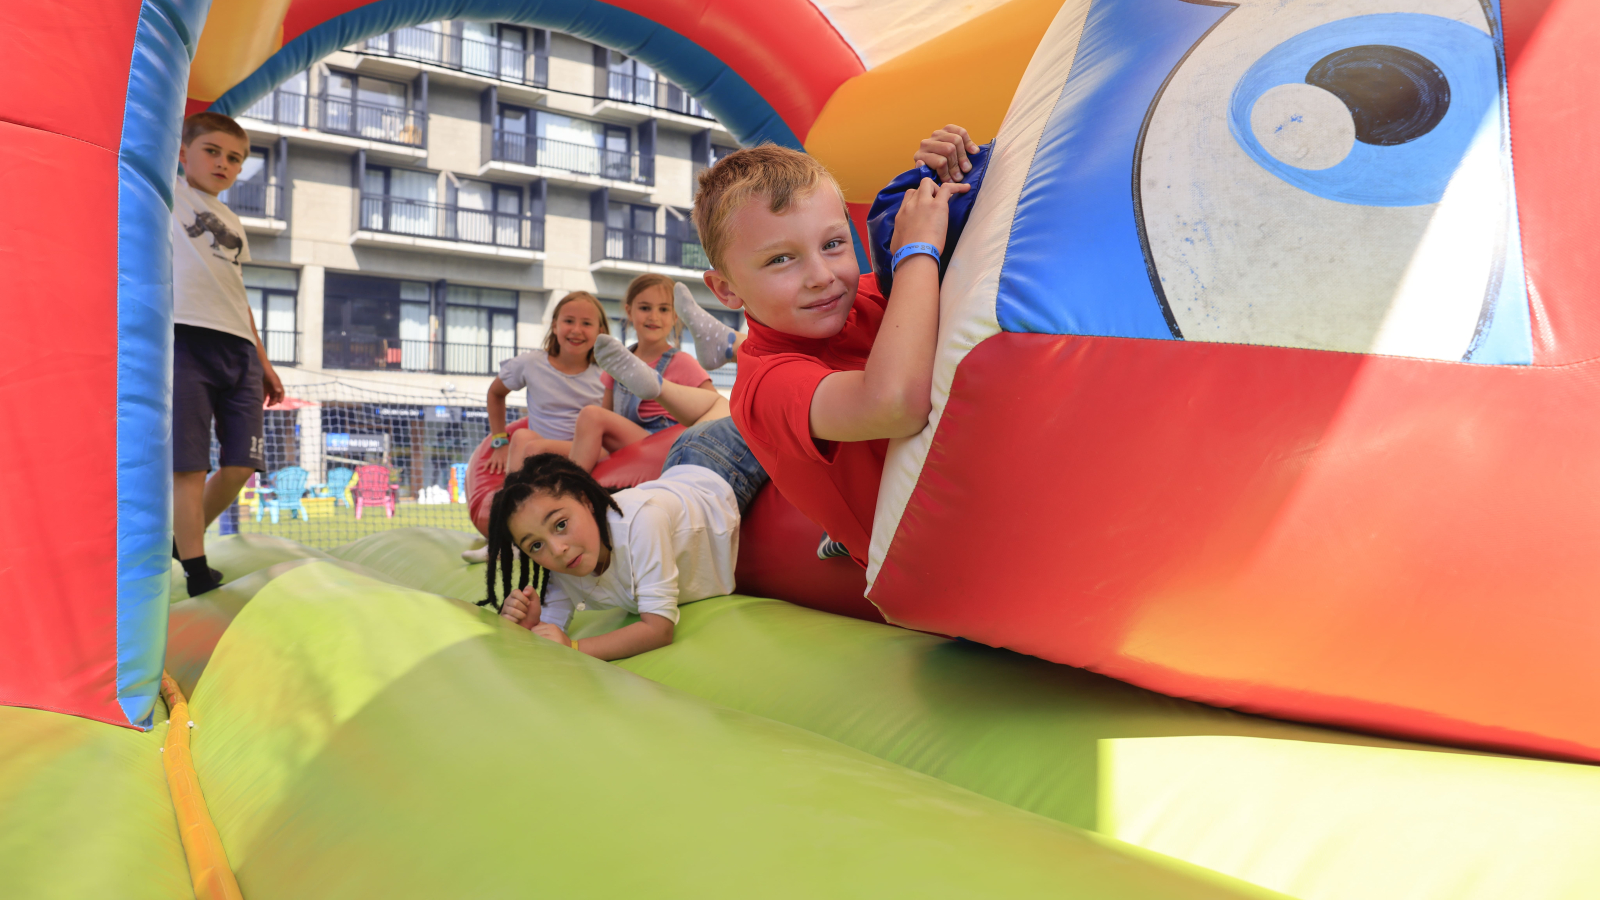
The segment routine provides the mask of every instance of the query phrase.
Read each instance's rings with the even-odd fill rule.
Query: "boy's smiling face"
[[[860,271],[852,243],[851,227],[839,195],[831,185],[824,184],[807,194],[796,197],[782,213],[772,213],[767,198],[757,195],[732,214],[728,221],[731,238],[722,254],[722,268],[705,273],[706,284],[726,307],[745,310],[757,322],[784,333],[815,339],[831,338],[842,330],[855,299]]]
[[[201,133],[189,143],[180,147],[180,160],[188,183],[199,190],[215,195],[231,187],[241,172],[243,164],[249,154],[248,141],[221,131]]]

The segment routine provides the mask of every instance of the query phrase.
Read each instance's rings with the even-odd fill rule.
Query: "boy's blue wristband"
[[[903,260],[914,255],[925,254],[934,258],[936,264],[940,262],[940,254],[938,248],[931,244],[923,242],[906,244],[893,254],[891,265],[891,272],[897,269]]]

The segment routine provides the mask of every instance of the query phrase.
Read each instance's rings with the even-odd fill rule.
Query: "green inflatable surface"
[[[361,576],[330,563],[312,562],[281,571],[243,606],[217,644],[191,699],[197,772],[244,893],[248,898],[557,896],[562,897],[785,897],[984,896],[1211,897],[1268,896],[1259,889],[1025,812],[884,761],[802,729],[714,705],[536,638],[488,613]]]
[[[537,638],[463,602],[482,597],[484,568],[458,559],[473,536],[411,528],[374,535],[326,554],[265,537],[222,539],[210,551],[232,583],[172,607],[168,667],[191,698],[194,755],[203,790],[246,897],[778,897],[977,896],[1401,898],[1586,898],[1600,895],[1600,768],[1449,750],[1230,713],[1004,651],[742,596],[688,604],[672,646],[610,665]],[[0,882],[5,896],[190,897],[158,749],[164,725],[146,735],[45,712],[0,708]],[[618,612],[580,613],[573,633],[598,634],[629,621]]]
[[[55,713],[31,709],[0,707],[0,896],[22,900],[80,900],[84,898],[126,898],[130,900],[171,900],[194,897],[159,752],[168,726],[163,721],[146,733]],[[157,704],[157,720],[165,717],[165,708]]]

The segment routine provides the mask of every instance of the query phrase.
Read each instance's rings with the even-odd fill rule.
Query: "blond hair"
[[[593,304],[598,314],[599,332],[610,335],[608,319],[600,301],[591,293],[584,291],[574,291],[563,297],[556,305],[551,315],[551,325],[544,343],[544,350],[548,356],[559,357],[562,349],[555,331],[555,325],[564,306],[575,301],[586,301]],[[594,364],[594,354],[592,346],[586,359],[588,364]]]
[[[771,144],[734,151],[700,174],[693,218],[700,240],[713,268],[721,269],[729,235],[728,221],[736,211],[756,197],[764,197],[772,214],[782,214],[796,198],[808,196],[822,184],[828,184],[838,194],[843,208],[843,195],[831,173],[815,158],[805,153]]]
[[[249,143],[249,137],[246,131],[231,117],[211,111],[202,111],[186,117],[183,124],[180,142],[186,147],[203,134],[218,132],[224,133]]]
[[[657,273],[646,273],[638,276],[630,282],[625,294],[624,305],[625,312],[631,313],[633,303],[640,294],[654,287],[661,287],[666,293],[669,305],[674,304],[674,293],[675,281],[671,277]],[[671,344],[676,345],[681,342],[682,323],[678,319],[674,306],[672,310],[674,324],[672,329]]]

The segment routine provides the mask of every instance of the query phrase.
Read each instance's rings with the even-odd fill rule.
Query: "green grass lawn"
[[[469,518],[467,504],[422,505],[401,500],[393,517],[389,518],[382,507],[364,509],[362,518],[357,521],[352,508],[336,507],[331,516],[319,516],[306,521],[280,513],[280,522],[275,525],[265,513],[259,522],[244,508],[240,508],[239,533],[273,535],[319,549],[330,549],[381,531],[411,527],[435,527],[477,534]],[[208,533],[213,536],[221,533],[214,523]]]

